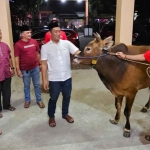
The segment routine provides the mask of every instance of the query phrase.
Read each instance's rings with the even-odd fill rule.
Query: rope
[[[137,61],[136,61],[129,59],[125,58],[124,60],[131,62],[132,62],[144,65],[149,66],[146,70],[146,72],[149,78],[150,78],[150,72],[149,74],[150,64]],[[108,52],[109,55],[113,55],[116,56],[116,53]]]
[[[85,59],[89,59],[102,57],[107,55],[109,54],[102,54],[98,56],[87,56],[89,57],[76,56],[73,58]]]

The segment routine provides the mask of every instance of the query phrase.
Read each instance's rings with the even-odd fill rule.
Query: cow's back
[[[128,54],[132,54],[130,55],[135,54],[133,55],[137,54],[141,54],[146,52],[146,51],[150,50],[150,46],[135,46],[131,45],[129,46],[130,45],[127,46],[128,50]]]

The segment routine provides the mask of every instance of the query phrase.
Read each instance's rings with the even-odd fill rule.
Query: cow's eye
[[[89,49],[91,48],[86,48],[87,51],[91,50]]]

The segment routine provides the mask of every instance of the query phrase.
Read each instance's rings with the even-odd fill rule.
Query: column
[[[14,51],[13,44],[12,33],[11,20],[10,13],[9,0],[0,0],[1,1],[0,4],[0,17],[1,19],[0,24],[0,28],[2,32],[2,41],[9,45],[10,49],[11,49],[11,53],[13,62],[14,64]]]
[[[88,13],[88,9],[89,5],[88,7],[89,3],[88,5],[88,0],[85,0],[85,13],[86,21],[86,25],[88,25],[88,21],[89,19],[88,16],[89,18]]]
[[[117,0],[117,5],[116,3],[117,8],[116,13],[116,26],[115,41],[116,45],[118,43],[124,43],[128,45],[131,45],[132,43],[132,34],[133,26],[134,10],[134,6],[135,0]]]

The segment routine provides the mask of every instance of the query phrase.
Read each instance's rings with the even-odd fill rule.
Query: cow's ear
[[[112,41],[113,38],[114,37],[110,36],[104,40],[105,46],[106,47],[109,49],[111,46],[112,48],[112,46],[114,42],[115,41]]]
[[[108,49],[112,47],[114,42],[115,41],[111,41],[107,43],[105,43],[105,47]]]
[[[95,34],[94,32],[95,39],[96,37],[96,42],[100,42],[101,41],[101,37],[97,32]]]
[[[104,40],[105,42],[112,41],[113,37],[114,36],[110,36],[105,39]]]

